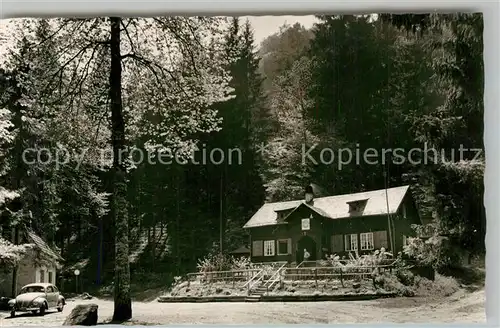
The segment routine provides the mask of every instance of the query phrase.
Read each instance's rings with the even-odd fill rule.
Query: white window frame
[[[278,239],[276,245],[277,243],[276,249],[277,247],[277,255],[288,255],[290,253],[289,246],[288,248],[289,244],[288,239]],[[283,243],[283,241],[286,245],[286,251],[285,253],[281,253],[280,250],[280,243]]]
[[[360,246],[361,250],[374,250],[374,239],[373,232],[370,232],[366,233],[361,233],[360,236]]]
[[[354,251],[358,249],[358,241],[357,234],[347,234],[349,235],[345,235],[344,238],[345,251]]]
[[[263,255],[267,257],[274,256],[275,256],[275,240],[264,240],[263,245]]]

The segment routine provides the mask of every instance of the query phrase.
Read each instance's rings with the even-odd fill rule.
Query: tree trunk
[[[156,260],[157,239],[159,239],[159,236],[157,234],[157,228],[158,220],[157,218],[160,199],[159,195],[161,195],[162,184],[158,184],[155,186],[157,190],[154,195],[153,200],[154,203],[152,204],[153,214],[152,212],[153,218],[153,237],[151,246],[152,248],[152,262],[154,268]],[[156,177],[157,181],[160,181],[160,177],[159,170],[157,170],[156,173]]]
[[[81,217],[78,217],[78,241],[81,243],[83,243],[82,234],[82,221]]]
[[[125,158],[125,130],[122,105],[121,83],[122,73],[120,47],[120,28],[121,18],[117,17],[110,17],[111,31],[110,45],[111,55],[110,88],[112,132],[113,162],[113,199],[111,208],[115,225],[115,265],[114,288],[114,306],[113,321],[120,322],[130,319],[132,315],[130,288],[129,244],[127,206],[126,198],[127,194]]]
[[[180,245],[180,180],[181,168],[178,166],[176,166],[176,222],[175,226],[176,236],[175,240],[176,262],[176,273],[177,275],[181,272],[181,268]]]
[[[65,256],[65,249],[66,251],[65,244],[65,240],[64,236],[65,232],[60,232],[59,235],[59,242],[61,246],[60,247],[60,255],[63,259]]]
[[[15,89],[16,91],[10,100],[12,103],[16,104],[13,120],[14,127],[18,128],[18,133],[15,140],[14,145],[15,166],[12,177],[12,190],[17,191],[21,189],[22,185],[22,180],[26,175],[27,168],[23,160],[22,153],[27,147],[31,147],[27,143],[25,146],[25,124],[23,121],[22,113],[26,108],[17,101],[22,98],[23,92],[20,86]],[[11,290],[13,299],[17,296],[17,276],[18,268],[16,264],[12,271],[12,281]],[[12,241],[15,245],[19,244],[19,221],[15,226],[13,232]],[[28,69],[24,66],[21,70],[22,73],[27,73]],[[24,211],[27,205],[26,203],[20,211]],[[24,215],[21,221],[25,221]]]
[[[219,223],[220,227],[219,236],[220,251],[221,255],[223,253],[224,241],[224,224],[223,219],[224,221],[223,210],[223,176],[221,171],[220,179],[220,183],[219,198],[220,198],[219,203],[219,213],[220,217],[219,218],[220,222]]]
[[[97,285],[100,286],[102,281],[102,277],[103,257],[103,221],[102,217],[100,218],[99,219],[99,233],[98,248],[98,256],[97,281]]]
[[[12,283],[11,290],[12,298],[15,298],[17,295],[17,279],[18,265],[13,266],[12,275]],[[18,245],[19,243],[19,229],[17,225],[14,228],[13,239],[12,241],[14,245]]]

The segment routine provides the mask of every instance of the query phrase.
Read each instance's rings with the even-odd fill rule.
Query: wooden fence
[[[198,279],[202,282],[214,283],[215,282],[228,282],[234,285],[239,282],[249,283],[253,281],[255,283],[261,281],[265,283],[269,280],[273,280],[273,284],[279,281],[315,281],[317,286],[317,281],[330,281],[335,280],[340,281],[343,286],[345,280],[363,279],[373,279],[373,273],[382,273],[387,271],[391,274],[395,265],[391,264],[372,266],[339,266],[335,267],[331,266],[319,267],[287,267],[287,263],[280,263],[281,267],[268,270],[259,267],[239,270],[201,272],[195,273],[189,273],[186,280],[190,282],[194,281]]]
[[[304,267],[288,268],[284,269],[282,279],[286,281],[314,280],[317,286],[317,281],[334,280],[339,280],[343,286],[345,281],[348,280],[360,279],[360,280],[373,278],[373,273],[382,273],[387,271],[391,274],[394,267],[393,265],[379,265],[377,266],[353,266],[325,267]]]
[[[296,266],[297,268],[304,267],[309,267],[307,268],[316,267],[331,267],[333,266],[329,261],[325,260],[319,260],[315,261],[303,261]],[[379,260],[371,265],[375,266],[382,265],[390,265],[394,264],[395,260],[396,259],[390,258],[386,258],[388,259]],[[347,265],[352,262],[352,260],[344,259],[340,259],[342,260],[337,260],[337,262],[343,265]]]
[[[204,282],[232,282],[233,284],[237,282],[245,282],[251,279],[258,273],[262,270],[255,267],[255,269],[231,270],[227,271],[215,271],[192,273],[187,274],[187,281],[193,281],[197,279],[197,278]]]

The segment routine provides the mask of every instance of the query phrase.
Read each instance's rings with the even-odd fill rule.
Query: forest
[[[213,252],[227,253],[249,242],[242,226],[264,202],[301,199],[305,185],[312,183],[319,185],[327,196],[410,184],[421,216],[433,224],[435,234],[453,236],[453,245],[479,255],[485,253],[484,164],[483,123],[483,23],[482,14],[318,15],[316,24],[310,30],[298,24],[286,25],[257,46],[250,22],[231,17],[199,17],[18,19],[15,31],[15,42],[0,70],[0,199],[3,239],[0,257],[8,258],[11,228],[29,227],[52,245],[65,260],[65,269],[83,261],[82,277],[87,285],[113,285],[120,290],[116,298],[126,300],[132,282],[156,275],[165,281],[194,270],[199,259]],[[428,157],[421,151],[419,163],[397,160],[389,155],[384,162],[325,165],[303,160],[302,151],[304,147],[317,159],[321,149],[415,149],[432,148],[447,158]],[[208,161],[200,166],[195,150],[239,149],[242,163]],[[166,165],[154,160],[140,160],[133,156],[146,153],[146,158],[157,158],[166,152],[174,152],[179,160]],[[459,154],[458,149],[477,150]]]

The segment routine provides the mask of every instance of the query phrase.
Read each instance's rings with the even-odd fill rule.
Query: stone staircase
[[[265,284],[262,284],[252,290],[250,293],[250,295],[255,296],[259,296],[259,297],[263,295],[267,292],[267,288],[263,285]]]
[[[265,287],[263,282],[259,282],[261,283],[256,287],[252,288],[252,289],[247,297],[246,296],[246,301],[251,302],[258,302],[263,295],[267,292],[267,288]]]
[[[254,295],[250,295],[245,298],[246,303],[247,302],[259,302],[261,297],[262,296]]]
[[[270,273],[261,273],[255,283],[252,286],[251,284],[249,294],[246,298],[246,301],[251,302],[256,302],[260,301],[260,298],[268,292],[268,288],[273,288],[273,284],[275,284],[277,280],[276,279],[277,275],[286,265],[286,263],[277,268],[275,267],[275,271]],[[249,282],[249,283],[256,278],[254,276]]]

